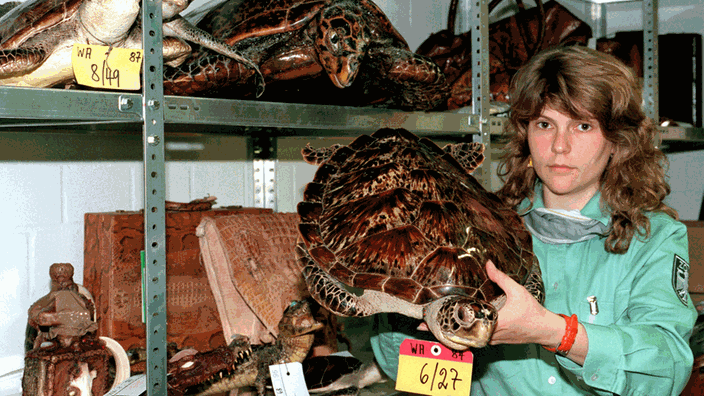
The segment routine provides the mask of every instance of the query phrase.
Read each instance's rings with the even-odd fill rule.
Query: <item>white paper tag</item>
[[[298,362],[268,366],[271,376],[272,386],[276,396],[309,396],[303,373],[302,364]]]
[[[116,386],[111,390],[104,396],[139,396],[145,394],[147,390],[147,386],[146,384],[147,380],[145,374],[140,374],[129,377],[125,380]]]

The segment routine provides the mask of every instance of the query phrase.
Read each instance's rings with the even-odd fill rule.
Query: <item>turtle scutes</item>
[[[503,291],[489,279],[485,269],[486,260],[492,260],[499,269],[528,288],[537,299],[542,302],[543,288],[537,260],[533,254],[531,238],[517,213],[480,185],[470,174],[483,160],[483,145],[476,143],[450,144],[441,149],[433,142],[404,130],[381,129],[370,136],[362,135],[347,146],[334,146],[317,150],[308,146],[301,151],[306,161],[320,166],[313,180],[304,190],[304,200],[298,204],[300,240],[296,250],[310,293],[324,306],[341,316],[365,316],[383,312],[394,312],[425,320],[436,339],[456,350],[485,346],[491,338],[500,308],[506,299]],[[364,289],[362,296],[349,292],[346,286]]]

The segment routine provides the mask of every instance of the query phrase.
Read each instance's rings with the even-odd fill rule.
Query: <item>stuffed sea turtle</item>
[[[297,247],[297,253],[310,293],[321,305],[342,316],[366,316],[381,312],[396,312],[425,321],[436,338],[448,347],[458,350],[485,346],[491,338],[505,294],[487,275],[485,265],[489,259],[502,271],[531,291],[535,298],[542,302],[544,293],[538,262],[532,251],[532,239],[518,214],[485,188],[469,174],[483,161],[483,145],[476,143],[449,144],[442,149],[429,139],[419,137],[405,130],[381,129],[370,136],[362,135],[348,145],[314,149],[308,146],[302,150],[305,161],[320,166],[312,182],[305,188],[303,200],[298,206],[301,240]]]

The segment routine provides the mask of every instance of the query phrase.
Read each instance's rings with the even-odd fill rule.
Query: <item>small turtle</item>
[[[30,0],[12,9],[0,19],[0,85],[47,87],[74,83],[74,76],[71,61],[72,48],[75,43],[104,45],[113,47],[142,48],[142,38],[140,18],[140,0]],[[163,17],[163,54],[166,63],[175,66],[183,62],[191,51],[191,47],[184,40],[194,42],[218,52],[258,72],[256,66],[224,43],[197,28],[178,14],[187,8],[191,0],[166,0],[162,3]]]
[[[302,362],[305,380],[310,394],[329,396],[358,396],[362,388],[382,380],[381,370],[375,362],[365,363],[350,355],[327,355],[308,358]]]
[[[296,250],[310,293],[321,305],[342,316],[365,316],[381,312],[396,312],[425,321],[436,338],[448,347],[458,350],[486,346],[493,333],[499,310],[505,301],[505,293],[486,275],[485,264],[489,259],[502,271],[527,288],[542,303],[543,289],[538,262],[532,251],[532,240],[517,213],[480,185],[470,174],[483,161],[483,145],[476,143],[450,144],[441,149],[429,139],[419,137],[405,130],[381,129],[370,136],[362,135],[347,146],[336,146],[316,150],[308,146],[302,151],[305,161],[321,166],[304,191],[304,201],[298,204],[300,240]],[[363,289],[363,294],[358,295],[347,290],[347,286]]]
[[[413,52],[379,7],[370,0],[229,0],[210,11],[197,25],[230,44],[240,53],[258,65],[266,80],[268,93],[261,100],[279,100],[284,88],[269,89],[276,85],[286,87],[300,81],[305,90],[302,98],[289,98],[297,101],[329,103],[344,95],[327,95],[345,87],[346,96],[351,87],[358,87],[355,91],[376,91],[392,97],[401,107],[427,109],[440,102],[447,93],[447,84],[440,68],[429,59]],[[242,91],[232,92],[231,87],[245,83],[252,73],[238,64],[207,49],[194,54],[181,66],[166,73],[164,90],[168,94],[232,97]],[[316,87],[315,95],[311,94],[310,83],[314,80],[317,86],[321,79],[326,81],[325,86],[332,89],[321,94]],[[353,84],[361,76],[363,83]],[[293,95],[301,96],[300,90]]]

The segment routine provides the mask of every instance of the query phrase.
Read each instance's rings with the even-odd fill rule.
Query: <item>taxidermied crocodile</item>
[[[168,394],[172,396],[193,395],[204,395],[214,393],[209,391],[222,379],[236,372],[242,366],[248,364],[251,358],[252,350],[248,337],[239,335],[229,345],[217,348],[211,351],[201,353],[193,349],[188,349],[178,352],[169,360],[167,374]]]
[[[297,362],[302,362],[308,353],[313,343],[315,331],[324,326],[314,319],[309,302],[304,301],[293,301],[285,311],[278,325],[279,334],[275,343],[262,345],[253,345],[248,359],[234,366],[234,370],[225,370],[211,366],[219,360],[226,356],[219,356],[228,351],[217,350],[202,354],[191,355],[188,359],[184,358],[179,359],[178,354],[173,357],[174,363],[168,363],[170,368],[172,364],[177,364],[180,369],[176,371],[169,370],[169,395],[198,395],[202,396],[216,394],[244,387],[254,386],[260,396],[265,394],[265,388],[269,373],[269,365]],[[201,380],[195,385],[192,380],[196,378],[191,374],[196,365],[199,369],[196,377]],[[203,361],[207,357],[208,361]]]

